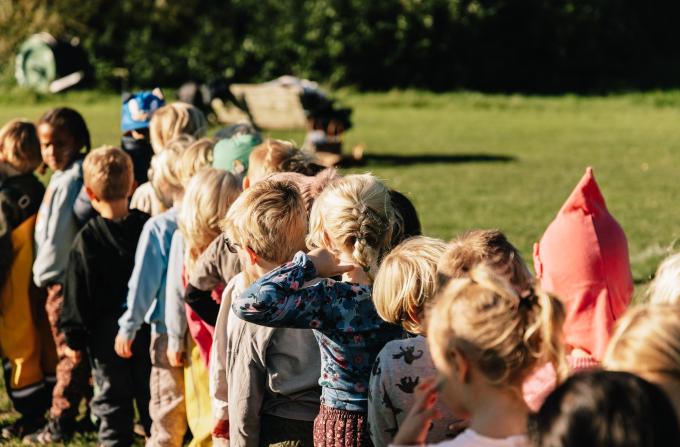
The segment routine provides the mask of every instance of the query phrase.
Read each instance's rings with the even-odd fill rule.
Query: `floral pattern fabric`
[[[325,279],[312,285],[304,284],[318,277],[315,266],[304,253],[299,252],[292,262],[275,269],[257,281],[232,303],[232,309],[238,317],[250,322],[271,327],[312,328],[321,350],[321,374],[319,382],[322,388],[321,403],[332,408],[366,413],[369,376],[374,360],[386,343],[402,336],[403,330],[399,327],[386,323],[379,317],[372,301],[370,286]]]

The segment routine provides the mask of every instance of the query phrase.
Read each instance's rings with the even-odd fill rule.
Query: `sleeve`
[[[184,299],[186,303],[200,318],[211,326],[215,326],[218,313],[219,313],[220,306],[212,297],[212,293],[209,291],[200,290],[189,283],[187,286]]]
[[[292,262],[273,270],[258,280],[239,296],[234,298],[232,305],[234,313],[243,320],[265,326],[313,329],[336,328],[348,310],[343,307],[356,293],[362,293],[362,288],[348,283],[325,279],[309,287],[303,287],[303,284],[317,277],[317,272],[314,265],[304,252],[299,252]]]
[[[61,281],[66,265],[71,244],[75,237],[78,227],[73,208],[74,203],[82,182],[74,180],[69,186],[55,187],[49,209],[49,213],[46,217],[45,228],[45,237],[39,245],[33,267],[33,275],[35,284],[39,287],[44,287],[55,281]]]
[[[88,274],[82,249],[82,240],[77,237],[69,254],[68,262],[64,278],[64,299],[59,318],[59,327],[64,333],[67,345],[73,350],[83,350],[87,347],[88,332],[87,328],[90,315],[91,296],[88,281]]]
[[[87,194],[84,187],[82,187],[76,199],[74,206],[74,213],[79,225],[80,226],[84,225],[89,219],[97,215]]]
[[[398,424],[397,419],[392,407],[387,405],[391,400],[387,393],[390,388],[389,380],[390,374],[382,374],[382,369],[381,362],[384,363],[385,351],[383,350],[377,357],[372,369],[369,382],[368,403],[368,415],[369,431],[371,439],[375,447],[385,447],[390,443],[395,435],[398,428]]]
[[[227,380],[226,357],[227,326],[230,309],[230,301],[223,298],[216,321],[210,359],[209,372],[210,374],[209,387],[213,409],[213,415],[215,420],[224,420],[228,419],[228,389]],[[232,293],[229,284],[225,290],[225,295]]]
[[[221,283],[225,284],[230,278],[226,279],[222,277],[221,273],[219,253],[225,249],[223,236],[219,234],[210,244],[197,260],[188,278],[190,283],[197,289],[209,292]]]
[[[238,337],[232,345],[233,349],[227,351],[228,377],[233,378],[238,377],[238,380],[229,380],[228,383],[230,400],[228,409],[229,413],[230,441],[236,445],[246,447],[255,447],[259,446],[260,422],[260,414],[266,391],[266,376],[265,359],[261,356],[266,350],[266,346],[260,346],[264,335],[255,333],[265,331],[271,332],[271,329],[250,325],[240,321]]]
[[[119,320],[119,330],[118,335],[128,340],[132,340],[143,322],[146,314],[151,307],[156,297],[163,279],[164,271],[159,235],[154,232],[153,221],[147,221],[141,233],[135,256],[135,265],[128,285],[127,308]]]
[[[184,295],[185,291],[182,282],[182,269],[184,262],[184,239],[180,231],[175,231],[173,235],[169,255],[166,281],[165,300],[165,320],[168,336],[168,349],[175,352],[184,352],[184,346],[183,342],[187,328],[187,319],[184,304]]]

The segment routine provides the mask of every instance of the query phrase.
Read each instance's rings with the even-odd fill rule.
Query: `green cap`
[[[235,174],[241,174],[247,172],[249,156],[253,149],[262,142],[260,135],[244,134],[240,134],[227,139],[220,140],[214,147],[213,162],[213,167],[230,171]]]

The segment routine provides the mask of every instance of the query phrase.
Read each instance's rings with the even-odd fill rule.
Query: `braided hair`
[[[364,271],[372,282],[382,257],[391,249],[391,238],[396,220],[389,192],[385,185],[370,173],[360,175],[350,175],[334,181],[328,185],[314,203],[310,217],[310,231],[306,242],[310,248],[324,247],[329,248],[324,236],[325,233],[332,239],[334,247],[350,253],[353,259]]]

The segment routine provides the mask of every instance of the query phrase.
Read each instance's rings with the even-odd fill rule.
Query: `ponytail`
[[[531,289],[520,295],[506,280],[486,265],[482,264],[472,268],[466,278],[452,280],[437,296],[435,304],[429,313],[428,338],[432,351],[449,360],[453,348],[462,352],[491,383],[498,385],[506,384],[519,385],[539,362],[548,361],[554,364],[559,379],[564,377],[566,370],[563,347],[561,341],[561,328],[565,314],[562,302],[536,289]]]

